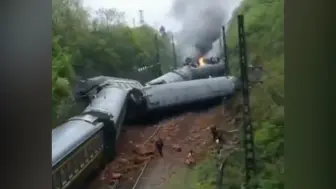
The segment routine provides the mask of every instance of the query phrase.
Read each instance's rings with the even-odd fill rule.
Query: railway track
[[[148,160],[143,166],[141,169],[134,182],[127,182],[125,183],[117,182],[112,185],[110,185],[109,184],[108,189],[136,189],[138,185],[139,181],[140,181],[142,176],[149,164],[150,164],[151,160]],[[161,125],[159,125],[153,133],[143,144],[144,145],[148,144],[149,141],[155,137],[161,128]]]

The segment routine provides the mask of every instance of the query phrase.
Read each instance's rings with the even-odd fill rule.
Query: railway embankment
[[[167,188],[174,178],[174,177],[189,169],[186,161],[189,151],[193,150],[193,160],[196,165],[204,161],[209,156],[215,152],[215,147],[210,130],[210,126],[222,124],[225,117],[226,123],[224,129],[231,130],[235,128],[235,124],[230,115],[226,113],[221,105],[208,110],[204,110],[200,112],[186,113],[160,122],[155,125],[148,126],[140,125],[126,126],[117,145],[117,156],[115,160],[109,164],[96,181],[95,188],[99,185],[99,188],[110,188],[114,186],[119,189],[127,188],[142,189],[156,189]],[[163,138],[164,144],[163,152],[164,156],[160,158],[155,149],[154,142],[157,137]],[[230,142],[235,134],[230,134],[225,137]],[[188,180],[188,176],[183,177]]]

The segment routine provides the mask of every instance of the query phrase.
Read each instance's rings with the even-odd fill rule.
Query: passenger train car
[[[89,115],[82,115],[71,119],[67,122],[52,131],[52,189],[61,189],[66,188],[76,180],[79,176],[83,174],[84,170],[87,170],[91,164],[101,158],[102,152],[104,147],[103,138],[103,123],[97,120],[99,118]]]
[[[139,82],[132,80],[108,77],[98,77],[87,81],[85,86],[79,91],[81,98],[85,98],[90,102],[86,109],[81,114],[70,119],[65,123],[52,131],[52,179],[53,189],[67,189],[72,185],[86,176],[96,168],[113,159],[115,155],[115,144],[120,134],[122,124],[126,119],[133,118],[141,114],[187,103],[191,103],[232,94],[235,89],[237,79],[233,77],[221,77],[169,83],[160,85],[151,85],[143,87]],[[209,72],[201,72],[201,76]],[[193,77],[196,72],[192,72]],[[210,70],[215,69],[213,66]]]
[[[101,83],[94,84],[87,93],[91,101],[90,105],[85,109],[83,113],[70,119],[66,123],[52,130],[52,179],[53,189],[63,189],[67,188],[80,178],[85,177],[90,171],[106,161],[112,160],[115,154],[115,143],[119,135],[122,123],[126,115],[126,111],[133,112],[131,109],[137,105],[127,106],[139,103],[139,99],[138,95],[140,91],[137,89],[142,85],[136,81],[111,78],[101,79]],[[98,87],[100,88],[98,93],[96,92]]]

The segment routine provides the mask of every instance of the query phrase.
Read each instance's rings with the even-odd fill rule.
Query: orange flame
[[[206,63],[204,59],[204,57],[200,57],[198,60],[199,64],[199,67],[202,67],[206,65]]]

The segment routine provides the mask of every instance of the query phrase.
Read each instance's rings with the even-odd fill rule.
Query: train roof
[[[74,120],[70,120],[62,125],[52,130],[52,168],[75,149],[83,143],[89,138],[103,127],[103,125],[102,124],[96,125],[94,125],[86,121],[78,119],[72,119]]]
[[[96,77],[90,78],[82,82],[86,82],[88,86],[104,86],[108,84],[121,83],[125,84],[130,85],[137,88],[142,86],[140,82],[135,80],[122,78],[113,77],[103,76],[100,76]]]
[[[103,89],[101,88],[111,87],[123,89],[128,90],[136,89],[140,89],[144,87],[143,86],[139,81],[129,79],[117,78],[113,77],[99,76],[100,77],[96,77],[88,79],[84,81],[82,81],[81,88],[77,90],[76,95],[80,97],[86,96],[87,97],[91,98],[99,92],[98,88]]]
[[[112,86],[106,86],[97,94],[95,98],[92,99],[91,103],[87,106],[83,112],[97,111],[100,112],[115,116],[115,119],[119,118],[118,117],[118,113],[122,108],[125,104],[125,101],[129,92],[128,90],[119,88]]]

